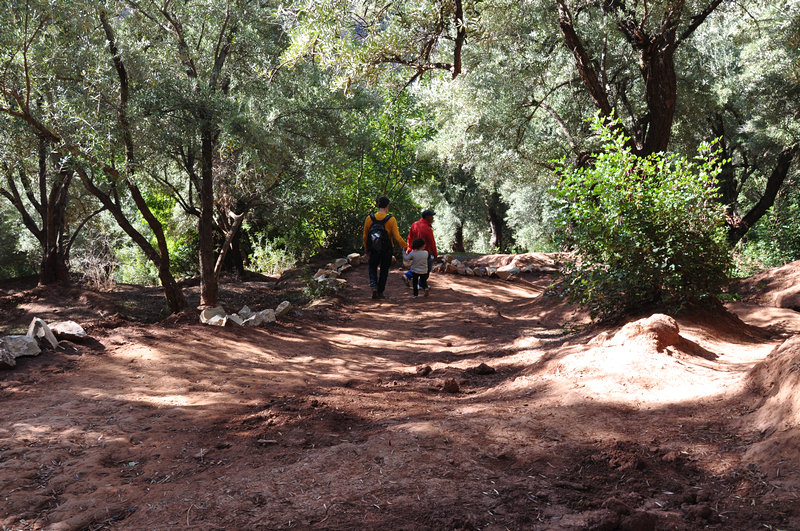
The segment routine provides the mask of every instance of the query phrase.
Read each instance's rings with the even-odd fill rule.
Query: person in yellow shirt
[[[368,260],[369,279],[373,299],[383,299],[392,258],[393,242],[395,242],[403,249],[407,248],[407,243],[400,235],[396,219],[388,213],[389,199],[384,196],[377,200],[378,211],[374,214],[370,214],[365,220],[363,232],[363,241]]]

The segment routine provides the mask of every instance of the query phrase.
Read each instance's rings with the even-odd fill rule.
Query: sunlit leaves
[[[603,148],[590,167],[561,169],[556,195],[562,203],[559,225],[561,242],[575,249],[575,255],[566,262],[564,289],[571,300],[585,306],[596,316],[611,317],[646,304],[661,304],[673,309],[682,304],[720,294],[727,277],[730,257],[725,238],[723,209],[716,201],[717,192],[716,177],[720,170],[720,162],[708,146],[702,146],[694,160],[660,153],[641,158],[631,153],[623,137],[597,121],[595,125],[604,141]]]

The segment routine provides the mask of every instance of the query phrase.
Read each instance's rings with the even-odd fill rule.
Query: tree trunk
[[[39,151],[39,209],[42,220],[42,230],[40,241],[42,248],[42,256],[39,279],[39,283],[43,285],[63,283],[67,285],[70,281],[63,244],[64,226],[66,222],[66,205],[68,197],[67,191],[73,174],[69,171],[60,168],[54,172],[53,180],[48,191],[47,174],[47,158],[49,150],[49,143],[40,134]]]
[[[70,284],[69,270],[63,255],[59,253],[57,249],[49,249],[44,251],[44,255],[40,265],[39,285],[62,284]]]
[[[218,282],[215,272],[214,245],[213,210],[214,202],[213,175],[214,134],[206,124],[201,134],[201,164],[200,199],[201,205],[198,229],[199,239],[199,258],[201,277],[201,307],[214,307],[218,301]]]
[[[742,218],[729,221],[728,240],[732,245],[738,243],[746,233],[769,209],[774,203],[776,197],[785,180],[792,162],[795,156],[800,149],[800,145],[796,144],[792,146],[784,148],[778,156],[776,164],[771,173],[767,181],[764,192],[755,206]]]
[[[652,44],[641,52],[642,76],[644,80],[646,92],[645,96],[650,120],[646,133],[643,150],[640,156],[646,156],[653,153],[666,151],[669,143],[676,105],[677,93],[677,86],[674,62],[675,38],[674,31],[670,31],[667,35],[659,35]]]
[[[161,263],[159,267],[159,278],[161,282],[163,291],[171,313],[178,313],[186,308],[187,303],[182,290],[169,269],[169,261],[167,260]]]
[[[465,251],[464,240],[463,221],[459,221],[456,230],[454,237],[454,241],[452,245],[452,249],[454,253],[463,253],[467,251]]]
[[[490,247],[493,251],[502,252],[504,249],[503,232],[504,234],[504,213],[501,204],[499,194],[495,191],[488,196],[485,201],[488,212],[488,219],[491,232]]]
[[[619,22],[618,27],[638,55],[641,75],[645,90],[644,96],[648,111],[645,122],[644,139],[636,139],[636,155],[643,156],[666,150],[670,139],[677,97],[677,85],[674,61],[674,53],[677,46],[676,37],[676,27],[679,17],[677,13],[673,13],[674,17],[662,28],[661,32],[651,36],[645,33],[636,21],[628,19]]]
[[[233,249],[232,243],[234,239],[238,234],[246,214],[245,212],[239,213],[229,212],[230,221],[226,220],[220,224],[224,229],[225,240],[222,245],[220,252],[215,265],[214,272],[215,277],[218,281],[224,266],[226,256],[228,256],[228,251]]]
[[[645,156],[668,149],[677,100],[677,85],[674,60],[674,54],[677,47],[695,31],[717,7],[723,0],[712,0],[700,12],[688,17],[689,25],[678,39],[677,30],[683,16],[684,2],[675,2],[663,14],[662,24],[657,33],[646,34],[644,20],[629,19],[630,11],[626,11],[624,2],[606,2],[603,10],[613,10],[622,16],[617,25],[638,57],[641,76],[644,84],[644,98],[648,112],[641,117],[630,116],[635,124],[627,136],[632,139],[627,143],[638,156]],[[603,117],[610,116],[613,111],[609,89],[602,81],[606,73],[597,71],[598,67],[576,31],[573,16],[565,0],[557,0],[559,23],[565,45],[572,52],[577,70],[592,102]],[[627,95],[623,93],[618,96],[624,99]]]
[[[239,278],[244,278],[245,272],[245,267],[244,265],[246,257],[242,247],[242,232],[240,228],[236,233],[231,242],[231,248],[229,254],[229,258],[232,265],[232,269]]]
[[[720,201],[728,210],[728,215],[733,215],[733,211],[738,199],[738,189],[736,176],[734,166],[732,162],[732,148],[728,142],[724,125],[723,117],[718,113],[712,118],[711,128],[713,136],[720,139],[720,158],[725,161],[722,167],[717,179],[721,196]]]
[[[110,212],[124,232],[129,235],[132,239],[157,268],[169,309],[173,313],[177,313],[186,308],[187,302],[170,271],[170,261],[162,226],[155,218],[149,210],[139,190],[127,179],[128,188],[140,212],[147,221],[158,242],[159,250],[153,247],[149,240],[142,235],[131,223],[128,219],[120,204],[112,200],[111,196],[98,188],[83,167],[76,166],[76,170],[82,182],[89,192],[99,199],[105,208]],[[121,180],[122,176],[118,174],[114,175],[114,169],[106,167],[105,170]],[[116,197],[117,191],[112,192]]]

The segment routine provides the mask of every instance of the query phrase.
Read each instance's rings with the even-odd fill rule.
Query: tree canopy
[[[42,282],[63,282],[82,257],[92,255],[92,240],[80,233],[114,225],[129,239],[129,252],[146,257],[174,312],[186,305],[174,276],[201,273],[203,304],[216,304],[216,284],[224,268],[242,275],[257,243],[300,257],[325,247],[358,249],[359,227],[377,195],[389,194],[402,228],[428,206],[438,210],[437,238],[457,251],[557,250],[560,243],[553,220],[558,210],[548,190],[557,183],[556,161],[590,170],[607,147],[586,120],[597,114],[626,139],[626,149],[639,158],[657,153],[690,157],[703,142],[717,141],[723,163],[716,179],[729,242],[765,263],[798,258],[795,232],[781,229],[782,239],[768,243],[760,219],[783,228],[790,223],[797,203],[800,5],[767,0],[743,4],[726,0],[600,1],[423,0],[416,2],[334,0],[190,2],[122,0],[53,4],[40,0],[0,7],[0,92],[2,220],[18,218],[40,250],[35,264]],[[25,238],[17,234],[15,246],[22,250]]]

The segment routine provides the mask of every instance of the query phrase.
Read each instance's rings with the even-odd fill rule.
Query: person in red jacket
[[[407,241],[411,242],[418,238],[422,238],[425,242],[425,248],[428,252],[428,273],[430,273],[434,259],[438,257],[435,240],[432,228],[435,212],[426,208],[421,214],[421,219],[415,222],[411,225]],[[410,268],[409,271],[405,273],[403,278],[406,286],[410,287],[413,273]],[[410,246],[406,252],[411,252]]]

